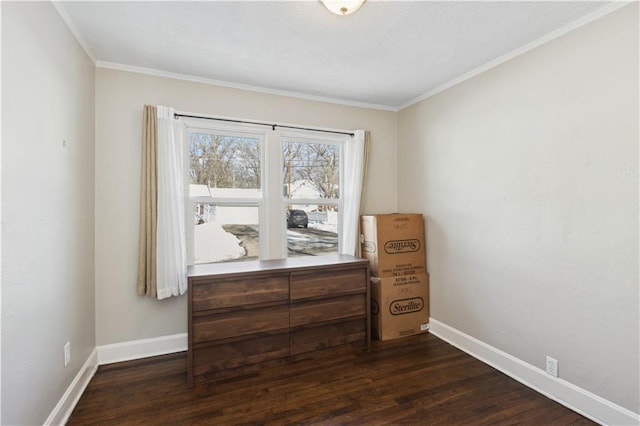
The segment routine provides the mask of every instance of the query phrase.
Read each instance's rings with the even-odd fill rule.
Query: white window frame
[[[287,257],[287,229],[285,219],[287,204],[313,204],[334,205],[338,206],[338,253],[341,252],[341,236],[343,229],[343,205],[344,147],[348,135],[325,133],[314,131],[282,131],[262,125],[238,123],[229,123],[222,121],[184,118],[184,135],[186,155],[185,185],[187,257],[189,266],[194,264],[194,234],[193,213],[195,204],[202,203],[230,206],[257,206],[259,210],[259,260],[282,259]],[[260,183],[259,196],[254,199],[235,198],[189,197],[190,171],[190,155],[188,134],[192,132],[234,135],[261,139],[261,154]],[[284,141],[339,145],[340,149],[339,168],[339,197],[334,199],[289,199],[283,193],[284,177],[282,172],[284,161]]]
[[[330,205],[338,206],[338,222],[337,226],[338,236],[338,245],[337,252],[341,254],[342,250],[341,238],[343,227],[343,197],[344,155],[344,145],[346,141],[346,136],[338,134],[322,134],[306,131],[308,132],[283,132],[280,136],[280,171],[285,161],[284,154],[284,148],[285,142],[297,142],[313,144],[334,145],[339,147],[339,183],[338,198],[329,199],[321,198],[312,198],[308,199],[294,198],[288,198],[282,194],[282,218],[286,214],[287,206],[291,204]],[[282,235],[284,247],[286,248],[287,242],[286,230]],[[285,177],[281,175],[281,183],[280,188],[284,188]]]

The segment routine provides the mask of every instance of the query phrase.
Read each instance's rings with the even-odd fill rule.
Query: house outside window
[[[288,256],[331,254],[338,252],[339,214],[341,202],[340,195],[340,176],[342,141],[333,142],[325,140],[320,140],[285,137],[282,142],[283,162],[282,160],[284,196],[287,207],[287,248]],[[302,232],[301,227],[307,228]]]
[[[187,243],[189,264],[280,258],[292,256],[318,256],[339,252],[341,225],[341,185],[344,136],[303,131],[288,132],[252,125],[220,123],[215,121],[193,120],[185,123],[189,165],[187,219]]]

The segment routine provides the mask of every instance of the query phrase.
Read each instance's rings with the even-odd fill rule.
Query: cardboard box
[[[380,340],[388,340],[426,332],[429,328],[429,279],[428,274],[418,274],[383,278],[371,277],[371,294],[372,336]]]
[[[388,277],[426,273],[425,243],[424,232],[424,222],[422,214],[386,214],[382,215],[362,215],[361,220],[361,241],[362,257],[369,260],[372,275],[379,277]]]

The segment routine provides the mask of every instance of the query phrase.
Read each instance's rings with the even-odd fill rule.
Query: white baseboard
[[[511,355],[495,348],[437,320],[430,318],[430,333],[460,349],[468,354],[500,371],[532,389],[598,423],[609,425],[640,425],[640,414],[633,412],[562,379],[553,377],[542,370]]]
[[[131,341],[99,346],[97,348],[99,365],[103,365],[113,363],[167,354],[186,351],[188,346],[187,333],[181,333],[172,335]]]
[[[76,405],[98,368],[98,354],[95,348],[85,363],[67,389],[49,416],[44,423],[44,425],[65,425],[68,419]]]
[[[187,333],[172,335],[100,346],[96,347],[65,392],[45,422],[44,425],[65,425],[84,391],[100,365],[178,352],[187,351]]]
[[[540,369],[493,347],[437,320],[430,318],[430,333],[460,349],[477,359],[493,367],[523,384],[598,423],[610,425],[640,425],[640,415],[581,388],[565,380],[550,376]],[[45,425],[65,424],[83,392],[100,365],[178,352],[187,351],[187,333],[172,335],[99,346],[95,349],[46,421]]]

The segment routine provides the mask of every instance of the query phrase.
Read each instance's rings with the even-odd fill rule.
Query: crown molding
[[[436,87],[428,92],[397,107],[396,111],[400,111],[466,81],[487,71],[499,65],[524,54],[536,48],[554,40],[568,33],[605,16],[630,4],[638,2],[637,1],[614,1],[566,25],[512,51],[486,63],[464,74]]]
[[[281,96],[289,97],[313,101],[336,104],[345,106],[396,112],[399,110],[394,107],[383,105],[355,102],[326,97],[305,94],[297,92],[277,90],[242,84],[228,82],[185,74],[177,73],[142,67],[103,61],[97,61],[95,67],[135,73],[159,77],[168,78],[199,83],[229,88]]]
[[[298,92],[272,89],[249,85],[241,84],[178,73],[105,61],[97,60],[86,42],[58,0],[52,0],[52,3],[68,27],[96,67],[193,82],[229,88],[314,101],[353,107],[386,111],[398,112],[479,75],[499,65],[517,57],[611,13],[638,1],[613,1],[598,9],[572,22],[525,45],[469,71],[430,90],[424,94],[399,105],[393,106],[350,101],[327,97],[306,94]]]

